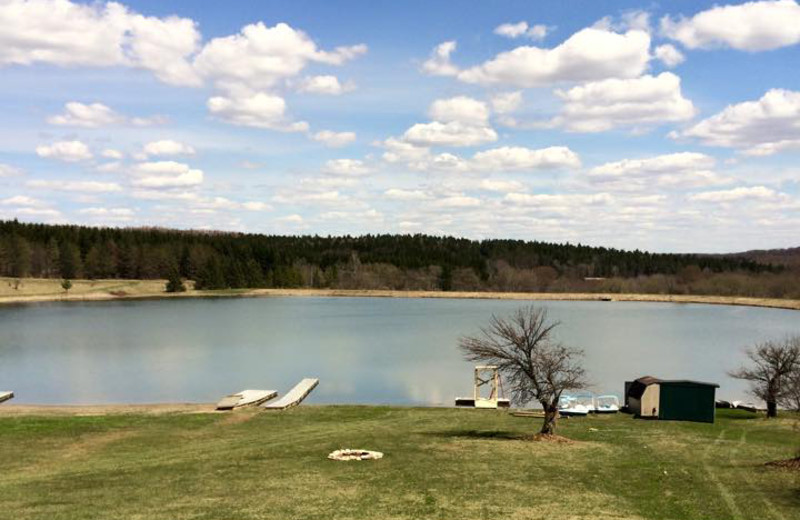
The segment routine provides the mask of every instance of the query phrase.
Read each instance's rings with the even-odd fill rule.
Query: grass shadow
[[[442,438],[477,439],[484,440],[531,440],[534,436],[530,433],[526,433],[498,430],[456,429],[458,430],[452,430],[432,432],[425,432],[424,435]]]

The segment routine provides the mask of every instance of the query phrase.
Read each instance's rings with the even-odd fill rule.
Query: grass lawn
[[[577,441],[569,444],[523,440],[539,426],[539,419],[513,417],[502,411],[350,406],[304,406],[285,412],[239,411],[227,414],[122,414],[99,416],[3,416],[0,406],[0,509],[1,519],[309,519],[313,518],[560,519],[656,518],[661,519],[800,519],[800,472],[763,466],[766,461],[794,457],[800,444],[796,415],[768,421],[741,411],[720,411],[716,425],[635,420],[625,414],[561,420],[560,433]],[[343,447],[379,450],[386,454],[380,461],[338,462],[326,460],[327,453]]]

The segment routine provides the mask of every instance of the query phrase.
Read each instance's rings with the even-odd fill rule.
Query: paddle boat
[[[573,396],[566,396],[562,395],[559,401],[559,414],[563,416],[587,416],[590,410],[583,400],[579,401],[577,397]]]
[[[600,395],[595,400],[594,413],[616,413],[620,411],[619,400],[616,395]]]

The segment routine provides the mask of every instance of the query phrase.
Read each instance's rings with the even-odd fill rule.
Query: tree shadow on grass
[[[430,432],[425,432],[424,435],[445,438],[477,439],[484,440],[532,440],[534,434],[501,430],[455,429],[457,430],[453,430]]]

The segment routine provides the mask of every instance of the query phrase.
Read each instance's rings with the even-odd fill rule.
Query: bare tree
[[[758,344],[745,352],[753,364],[728,373],[731,377],[751,381],[751,394],[767,403],[767,417],[777,417],[777,404],[785,399],[790,387],[789,382],[793,374],[800,370],[800,336],[793,336],[780,341],[769,341]]]
[[[800,412],[800,368],[787,376],[786,386],[786,390],[779,401],[780,405],[791,410]]]
[[[505,379],[516,402],[525,403],[535,400],[543,407],[545,416],[540,434],[549,435],[555,433],[559,401],[563,391],[582,389],[586,387],[585,371],[581,365],[583,350],[562,345],[553,338],[553,331],[561,323],[548,320],[546,309],[529,306],[519,309],[507,318],[492,317],[488,326],[481,329],[481,335],[460,338],[459,345],[467,360],[496,365]]]

